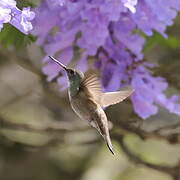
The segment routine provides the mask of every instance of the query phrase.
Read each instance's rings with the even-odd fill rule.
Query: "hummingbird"
[[[85,120],[93,127],[97,130],[104,139],[109,149],[113,155],[115,154],[113,148],[110,137],[107,117],[103,109],[104,108],[111,105],[118,103],[122,101],[132,94],[133,90],[130,88],[126,89],[128,90],[123,90],[114,92],[110,92],[104,93],[102,90],[99,77],[95,70],[90,69],[84,73],[81,72],[74,69],[70,68],[67,67],[56,59],[51,56],[49,56],[49,58],[58,64],[66,71],[69,82],[68,93],[71,106],[74,111],[79,117],[80,119]]]

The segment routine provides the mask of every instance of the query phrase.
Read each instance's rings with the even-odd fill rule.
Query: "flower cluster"
[[[35,17],[35,13],[31,11],[29,7],[27,8],[23,8],[23,10],[22,11],[16,7],[16,1],[14,0],[1,0],[0,3],[0,31],[3,27],[4,22],[5,23],[9,23],[16,27],[18,29],[25,34],[29,34],[27,33],[32,30],[32,26],[31,22],[34,18]]]
[[[180,9],[180,0],[91,0],[45,0],[35,9],[36,15],[33,32],[37,37],[37,43],[43,47],[46,54],[54,56],[64,64],[68,64],[73,60],[77,60],[77,69],[84,71],[88,68],[88,64],[94,60],[95,67],[99,69],[102,75],[102,83],[105,91],[114,91],[126,85],[130,85],[136,90],[131,99],[135,112],[141,117],[145,119],[152,115],[157,113],[158,109],[157,105],[161,105],[173,113],[180,115],[180,104],[177,103],[178,97],[174,96],[168,98],[163,94],[167,87],[167,83],[162,77],[153,77],[149,70],[153,65],[144,61],[142,51],[145,41],[142,34],[149,36],[153,35],[153,31],[159,32],[162,36],[167,37],[165,32],[166,27],[173,24],[173,20]],[[54,79],[60,72],[61,68],[50,62],[47,55],[43,61],[48,62],[43,69],[44,73],[48,76],[48,80]],[[60,85],[65,87],[65,79],[63,75],[56,79]]]

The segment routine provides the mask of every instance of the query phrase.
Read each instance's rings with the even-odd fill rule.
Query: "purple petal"
[[[10,23],[18,29],[25,34],[29,34],[27,33],[33,28],[31,22],[29,21],[32,21],[35,16],[35,13],[30,11],[30,8],[24,8],[22,11],[17,8],[13,8],[15,9],[12,9],[12,18],[10,22]]]
[[[139,96],[135,91],[131,97],[131,98],[133,104],[134,110],[141,118],[145,119],[151,116],[151,115],[155,115],[158,111],[158,108],[154,105],[151,103],[147,101],[142,99],[141,96]]]

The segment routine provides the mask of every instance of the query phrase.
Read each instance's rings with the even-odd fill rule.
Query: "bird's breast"
[[[97,104],[90,98],[89,97],[86,93],[82,92],[75,96],[71,96],[69,93],[69,96],[72,108],[81,119],[86,120],[103,135],[108,129],[108,124],[106,115],[104,111],[101,107],[101,106]]]
[[[70,93],[69,92],[69,97],[72,108],[78,116],[82,119],[89,120],[91,115],[95,110],[96,112],[97,104],[92,101],[85,92],[79,92],[77,95],[73,96],[72,97]]]

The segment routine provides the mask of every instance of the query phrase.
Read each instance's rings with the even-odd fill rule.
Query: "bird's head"
[[[80,81],[83,77],[84,76],[83,73],[79,72],[78,71],[74,69],[68,68],[63,64],[56,59],[51,56],[48,57],[50,58],[57,63],[66,71],[68,78],[70,82],[75,81]]]

